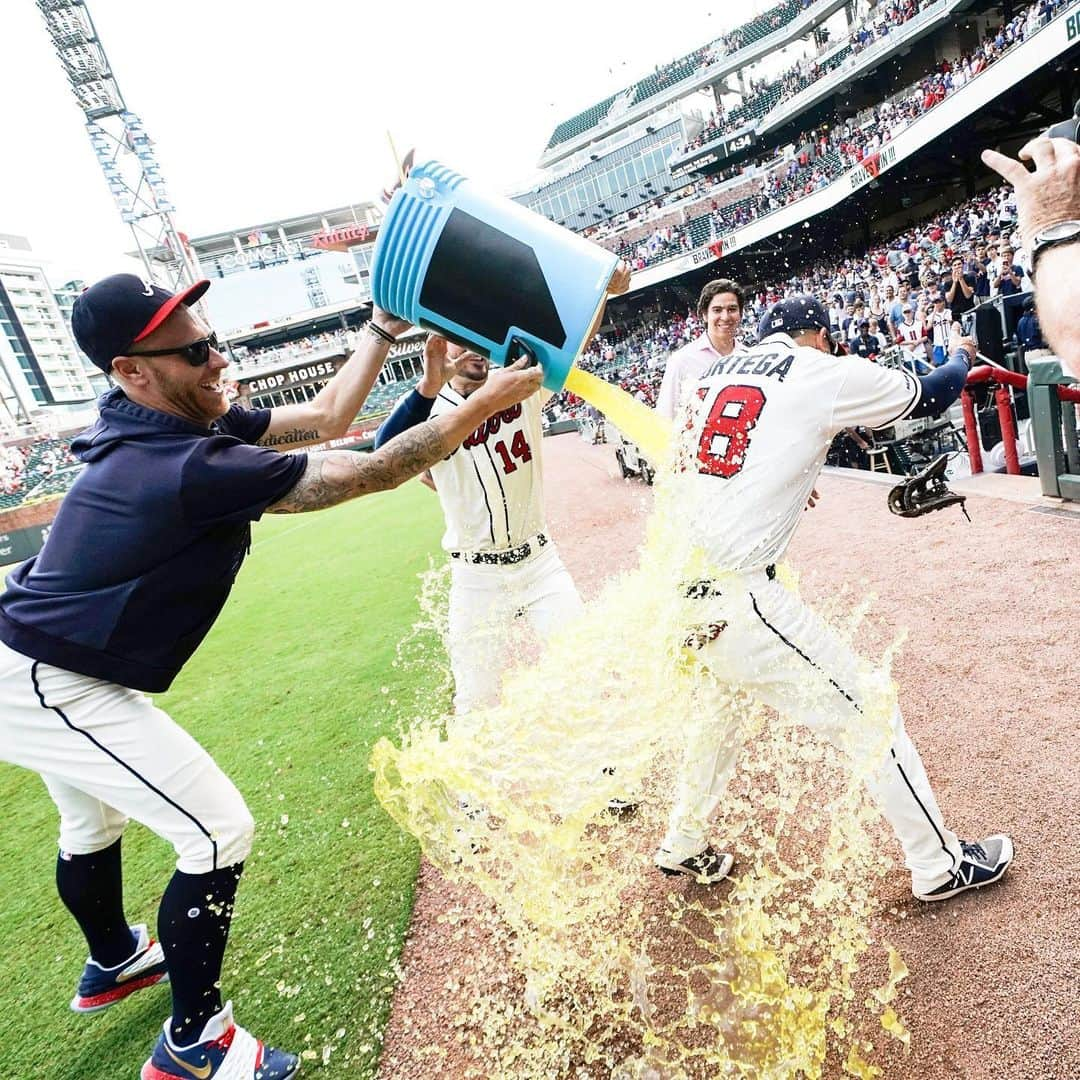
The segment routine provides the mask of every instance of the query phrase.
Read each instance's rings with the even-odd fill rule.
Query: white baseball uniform
[[[698,338],[673,353],[668,357],[656,403],[656,412],[672,421],[686,403],[688,397],[703,374],[722,356],[711,344],[708,334],[704,333]],[[737,341],[733,352],[740,353],[745,351]]]
[[[178,871],[199,875],[244,861],[251,848],[255,822],[236,788],[201,746],[143,693],[106,681],[55,667],[22,655],[0,641],[0,684],[6,699],[0,714],[0,740],[5,760],[40,773],[61,815],[59,842],[61,851],[78,856],[107,848],[121,836],[132,817],[175,845]]]
[[[949,340],[953,320],[951,310],[946,307],[938,311],[935,306],[930,315],[930,322],[931,344],[936,354],[936,363],[942,363],[946,360]]]
[[[447,524],[442,544],[452,559],[448,649],[455,683],[454,710],[460,714],[496,702],[506,664],[506,632],[513,619],[524,614],[543,640],[582,611],[582,600],[552,541],[545,534],[542,475],[541,397],[538,393],[522,403],[494,415],[463,441],[460,447],[430,470]],[[441,390],[430,412],[434,418],[462,405],[465,399],[448,384]]]
[[[701,379],[679,425],[679,459],[691,473],[695,494],[686,524],[718,576],[692,602],[710,633],[696,656],[724,682],[746,689],[757,701],[815,728],[843,748],[857,743],[871,699],[881,691],[882,678],[789,589],[776,580],[774,564],[784,556],[835,434],[850,426],[885,427],[908,415],[921,397],[920,381],[905,372],[888,369],[856,357],[833,357],[812,348],[796,346],[786,333],[769,336],[743,356],[718,360]],[[868,786],[901,841],[916,891],[932,889],[947,880],[963,855],[957,837],[945,827],[921,762],[894,701],[889,703],[894,740]],[[705,730],[689,745],[663,847],[681,857],[696,855],[705,847],[705,831],[734,767],[740,744],[738,733]]]

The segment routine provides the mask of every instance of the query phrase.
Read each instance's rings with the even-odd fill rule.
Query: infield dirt
[[[806,517],[789,554],[809,602],[847,589],[854,601],[875,593],[871,649],[905,628],[909,634],[894,666],[907,728],[920,751],[948,823],[966,839],[1002,830],[1015,838],[1017,859],[1002,883],[933,906],[915,902],[896,845],[896,868],[878,886],[881,911],[872,930],[898,947],[910,970],[896,1004],[912,1035],[910,1052],[889,1047],[867,1020],[867,1032],[885,1051],[875,1058],[886,1076],[911,1080],[1065,1080],[1080,1075],[1080,1041],[1076,1039],[1077,957],[1080,953],[1080,859],[1080,786],[1076,766],[1080,753],[1074,677],[1080,585],[1075,569],[1080,540],[1080,518],[1035,514],[1023,503],[985,497],[969,498],[970,524],[952,510],[909,521],[889,515],[882,486],[826,474],[818,485],[823,499]],[[465,977],[485,954],[493,905],[478,893],[451,884],[424,862],[379,1074],[387,1080],[486,1075],[469,1041],[480,1034],[454,1025],[477,988]],[[568,434],[544,442],[549,529],[586,599],[611,574],[634,564],[652,495],[640,482],[620,479],[610,446],[593,447]],[[672,884],[658,873],[632,885],[646,903],[661,909]],[[626,842],[650,851],[656,840],[629,823]],[[867,970],[868,986],[882,981],[883,970]],[[844,1076],[839,1063],[830,1061],[825,1076]],[[689,882],[674,887],[687,892],[702,888]],[[674,956],[689,946],[672,941]]]

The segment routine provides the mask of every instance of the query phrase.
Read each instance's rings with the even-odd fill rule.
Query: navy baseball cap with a
[[[72,312],[72,326],[77,343],[94,364],[106,373],[110,373],[113,359],[127,353],[131,346],[147,337],[165,321],[180,304],[189,306],[199,300],[210,286],[210,281],[205,279],[176,294],[132,274],[116,274],[103,279],[86,289],[75,301]]]
[[[758,332],[759,341],[772,334],[781,332],[789,334],[808,329],[825,329],[830,332],[830,349],[836,355],[838,351],[831,337],[831,325],[828,313],[820,301],[808,294],[802,294],[779,301],[771,306],[760,321]]]

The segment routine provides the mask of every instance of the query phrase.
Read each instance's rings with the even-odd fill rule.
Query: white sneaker
[[[662,848],[657,851],[654,857],[654,863],[663,873],[670,876],[683,875],[692,877],[700,884],[711,884],[721,881],[729,875],[732,869],[734,860],[730,853],[717,852],[711,845],[707,845],[701,852],[680,861],[672,852]]]

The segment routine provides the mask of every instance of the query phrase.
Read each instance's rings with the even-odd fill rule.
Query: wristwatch
[[[1080,240],[1080,221],[1074,220],[1066,220],[1050,226],[1035,234],[1032,244],[1031,255],[1031,264],[1033,273],[1039,256],[1048,248],[1065,243]]]

